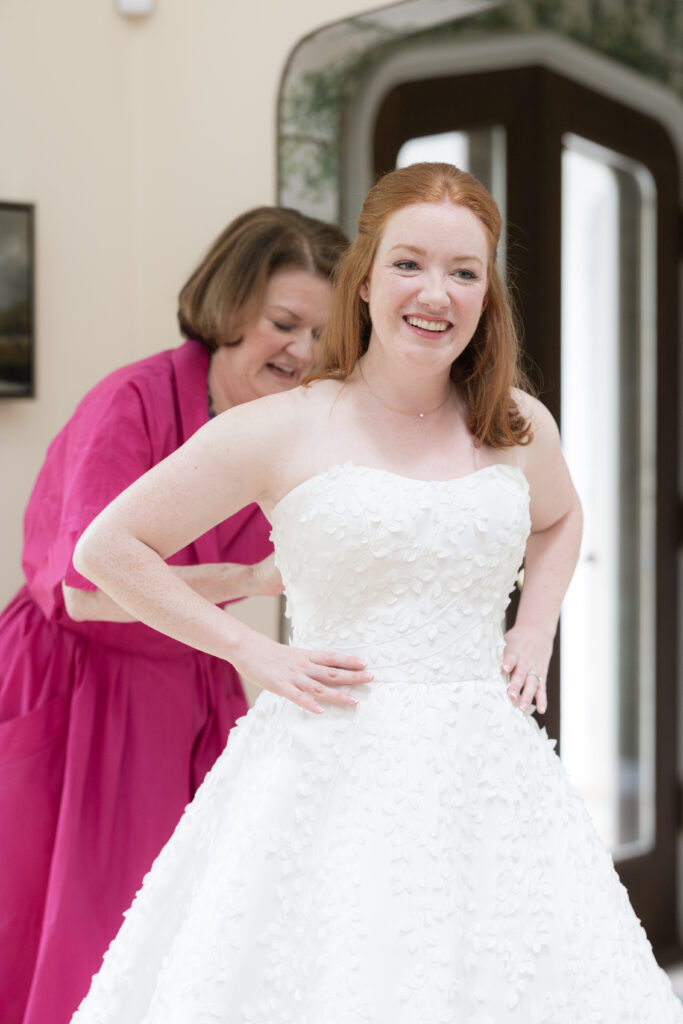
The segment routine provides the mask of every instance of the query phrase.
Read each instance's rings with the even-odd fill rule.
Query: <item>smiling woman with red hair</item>
[[[479,443],[502,448],[529,442],[529,420],[516,408],[512,388],[527,388],[528,384],[520,367],[518,333],[510,300],[496,264],[497,248],[502,225],[499,209],[490,195],[474,177],[449,164],[418,164],[387,176],[368,195],[359,220],[357,236],[341,262],[335,276],[336,286],[320,361],[314,378],[331,376],[339,380],[350,376],[359,358],[368,350],[372,324],[368,306],[361,296],[361,286],[368,277],[385,224],[391,215],[418,202],[449,203],[470,210],[476,217],[484,232],[487,250],[487,281],[486,304],[474,334],[467,347],[451,366],[451,378],[467,401],[469,431]]]

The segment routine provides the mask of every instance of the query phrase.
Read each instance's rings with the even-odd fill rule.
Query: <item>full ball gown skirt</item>
[[[503,615],[529,531],[528,487],[521,470],[499,464],[455,480],[426,482],[347,463],[320,473],[293,489],[273,510],[273,536],[297,646],[360,653],[376,674],[371,684],[354,689],[360,705],[312,714],[266,691],[232,732],[227,746],[155,862],[74,1019],[74,1024],[508,1024],[671,1024],[683,1021],[683,1012],[654,956],[611,863],[545,732],[510,703],[501,673]]]

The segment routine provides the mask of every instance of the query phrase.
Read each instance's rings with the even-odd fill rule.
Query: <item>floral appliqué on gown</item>
[[[295,646],[359,653],[376,674],[372,684],[354,689],[360,705],[313,715],[266,691],[233,731],[224,752],[153,865],[73,1024],[675,1024],[683,1015],[594,828],[543,729],[509,702],[501,672],[503,616],[529,533],[528,485],[520,469],[497,464],[460,479],[428,482],[347,463],[320,473],[293,489],[274,509],[272,534],[286,590]]]

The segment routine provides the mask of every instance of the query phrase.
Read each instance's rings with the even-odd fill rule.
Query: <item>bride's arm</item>
[[[169,457],[142,476],[99,514],[80,538],[74,554],[74,566],[132,616],[171,637],[231,663],[257,685],[281,694],[310,710],[320,711],[319,699],[347,704],[355,701],[333,684],[368,681],[359,659],[322,652],[306,652],[280,645],[257,633],[195,592],[164,560],[227,517],[253,501],[269,504],[280,495],[272,494],[272,467],[277,465],[278,449],[292,439],[292,404],[282,395],[242,405],[212,420]]]
[[[526,545],[524,581],[515,624],[507,633],[502,669],[509,674],[508,695],[526,711],[534,699],[540,713],[547,709],[546,679],[562,601],[577,562],[582,530],[581,507],[562,453],[559,434],[552,416],[541,403],[525,396],[525,403],[534,425],[534,441],[521,452],[521,463],[530,485],[531,533]]]

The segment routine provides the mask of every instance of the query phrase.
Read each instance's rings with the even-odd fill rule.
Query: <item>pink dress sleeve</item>
[[[96,587],[74,569],[72,559],[75,544],[89,523],[118,494],[151,467],[153,460],[148,411],[135,381],[107,378],[85,397],[72,417],[51,445],[31,496],[24,520],[25,539],[23,565],[29,590],[47,618],[61,618],[65,613],[61,588],[62,581],[73,587],[94,591]]]

